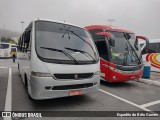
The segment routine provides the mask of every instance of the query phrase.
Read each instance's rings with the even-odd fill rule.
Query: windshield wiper
[[[62,35],[62,39],[64,37],[67,32],[68,35],[69,40],[70,38],[69,32],[71,31],[69,31],[70,27],[67,28],[64,24],[63,26],[65,29],[60,28],[60,30],[65,30],[64,34]]]
[[[130,45],[131,49],[134,53],[139,62],[140,65],[141,61],[138,56],[135,50],[132,46],[129,40],[131,38],[127,36],[130,36],[128,34],[124,34],[124,36],[126,39],[128,44]],[[132,54],[133,56],[133,53]],[[131,57],[132,57],[132,56],[131,55]]]
[[[87,57],[90,56],[93,59],[94,62],[96,62],[96,60],[87,52],[86,51],[78,50],[78,49],[67,48],[66,46],[65,49],[70,50],[75,52],[79,52],[85,54]],[[86,55],[86,54],[88,54]],[[87,55],[89,55],[87,56]]]
[[[89,45],[92,49],[94,53],[94,56],[96,56],[93,48],[91,44],[89,43],[84,39],[77,34],[73,31],[70,31],[69,29],[69,31],[78,37],[83,41]]]
[[[126,42],[126,46],[124,56],[125,56],[123,61],[123,65],[127,65],[128,58],[129,52],[129,48]]]
[[[70,28],[70,27],[68,29],[65,25],[63,26],[65,29],[60,28],[60,30],[66,30],[64,34],[63,36],[62,34],[62,39],[67,32],[68,34],[68,36],[70,40],[69,32],[70,32],[75,35],[79,38],[90,46],[94,53],[95,58],[96,57],[96,53],[95,53],[93,48],[91,44],[89,43],[84,39],[73,31],[69,30]]]
[[[66,52],[65,51],[53,48],[41,47],[39,48],[41,48],[49,50],[63,53],[65,55],[72,60],[77,64],[78,64],[78,61],[69,54]]]

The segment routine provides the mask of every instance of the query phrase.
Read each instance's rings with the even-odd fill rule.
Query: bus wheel
[[[25,87],[28,93],[28,83],[26,73],[24,76],[25,80],[25,81],[24,84],[25,82]]]
[[[28,84],[27,75],[25,73],[25,87],[27,91],[28,96],[30,100],[34,100],[30,95],[28,89]]]
[[[18,65],[19,76],[21,77],[20,71],[19,64]]]

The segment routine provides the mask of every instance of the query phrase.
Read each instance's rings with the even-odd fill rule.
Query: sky
[[[20,21],[24,21],[23,28],[26,28],[31,21],[36,18],[51,19],[53,20],[64,21],[83,27],[89,25],[97,24],[104,25],[110,25],[108,19],[113,19],[116,21],[112,22],[112,26],[116,26],[128,29],[134,31],[138,35],[143,35],[149,38],[160,38],[160,0],[0,0],[0,28],[3,29],[3,28],[15,31],[22,32],[22,25]]]

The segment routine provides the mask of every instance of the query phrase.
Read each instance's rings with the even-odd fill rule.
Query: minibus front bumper
[[[40,100],[41,99],[48,99],[62,97],[71,96],[69,95],[70,91],[76,90],[80,90],[82,94],[92,93],[93,92],[97,92],[99,89],[100,80],[100,76],[98,75],[94,75],[93,77],[88,79],[72,80],[66,80],[68,79],[60,80],[56,80],[52,77],[39,77],[31,76],[30,83],[30,93],[29,91],[30,96],[34,99]]]

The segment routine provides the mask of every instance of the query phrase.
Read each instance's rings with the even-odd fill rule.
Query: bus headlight
[[[31,74],[32,76],[41,77],[52,77],[50,73],[46,73],[38,72],[33,72],[32,70]]]

